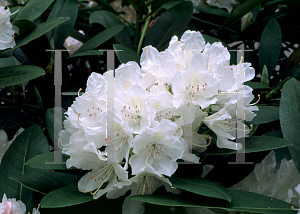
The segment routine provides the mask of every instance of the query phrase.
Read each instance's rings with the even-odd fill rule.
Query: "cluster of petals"
[[[254,70],[248,63],[241,63],[235,66],[229,66],[230,56],[228,50],[220,43],[206,44],[202,35],[198,32],[189,30],[184,33],[179,41],[177,35],[172,38],[167,49],[161,52],[151,46],[143,48],[140,63],[141,67],[135,62],[131,61],[118,67],[114,72],[110,70],[101,75],[93,72],[88,79],[85,93],[77,97],[67,112],[68,117],[64,122],[65,129],[59,133],[59,143],[64,153],[70,156],[67,162],[67,168],[73,167],[85,170],[91,170],[78,182],[78,187],[81,192],[90,192],[96,200],[104,194],[109,198],[117,198],[130,190],[132,195],[139,195],[151,194],[163,184],[168,192],[179,193],[165,176],[171,176],[179,168],[176,161],[180,159],[198,164],[199,158],[191,152],[192,148],[203,153],[209,137],[197,133],[199,126],[203,123],[217,135],[217,146],[222,148],[241,149],[233,140],[245,136],[241,132],[234,136],[235,128],[234,120],[244,125],[244,119],[251,120],[256,115],[252,112],[259,109],[253,106],[248,106],[254,97],[251,89],[242,84],[254,77]],[[126,199],[123,206],[123,213],[143,213],[142,203]],[[246,101],[241,105],[240,100],[236,99],[238,92],[240,98]],[[233,110],[237,105],[241,112],[237,114]],[[206,110],[210,107],[213,114],[209,116]],[[131,175],[128,175],[129,164],[131,168]],[[241,117],[244,110],[246,115]],[[110,122],[115,124],[109,126]]]
[[[0,214],[25,214],[26,212],[26,208],[25,204],[21,201],[14,198],[10,199],[7,198],[6,194],[4,194],[2,200],[2,201],[0,204]],[[37,208],[33,208],[32,213],[33,214],[40,214],[40,213]]]
[[[14,38],[14,34],[17,33],[18,33],[18,28],[17,30],[16,26],[12,26],[11,22],[10,21],[10,16],[12,15],[9,9],[7,8],[6,10],[4,6],[0,6],[0,50],[4,50],[8,48],[12,48],[17,45],[16,44]]]

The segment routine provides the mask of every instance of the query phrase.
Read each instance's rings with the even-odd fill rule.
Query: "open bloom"
[[[187,146],[185,141],[178,136],[174,135],[177,130],[177,125],[169,120],[163,119],[157,127],[151,128],[144,128],[141,133],[141,134],[135,137],[133,143],[134,147],[133,151],[135,154],[130,158],[129,162],[132,167],[132,173],[135,174],[141,170],[145,165],[149,164],[158,172],[165,175],[170,176],[175,172],[178,166],[176,160],[182,157],[184,151]]]
[[[0,214],[25,214],[26,212],[26,207],[24,203],[22,201],[18,200],[18,202],[15,198],[9,199],[7,199],[6,194],[4,194],[2,199],[2,203],[0,203]],[[38,209],[33,208],[32,214],[40,214],[40,212],[38,210]]]
[[[18,31],[14,25],[14,30],[12,25],[10,22],[10,16],[13,14],[11,14],[9,9],[6,9],[5,11],[5,7],[1,6],[0,7],[0,50],[4,50],[8,48],[12,48],[17,45],[16,44],[14,38],[14,34],[17,33],[18,33]]]
[[[180,193],[180,191],[174,188],[168,179],[156,171],[149,165],[145,165],[135,176],[129,179],[132,183],[124,182],[120,182],[114,186],[114,189],[110,191],[106,195],[108,199],[114,199],[124,195],[129,189],[132,193],[128,196],[139,195],[146,195],[151,194],[157,189],[161,186],[164,185],[167,191],[176,194]],[[123,206],[123,214],[136,214],[143,213],[145,208],[143,207],[144,202],[139,201],[135,200],[125,199]]]

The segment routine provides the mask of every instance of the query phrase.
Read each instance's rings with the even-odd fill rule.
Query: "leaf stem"
[[[141,49],[145,35],[150,22],[151,16],[148,16],[148,17],[144,26],[144,27],[141,37],[139,41],[137,53],[140,54]],[[151,12],[151,5],[149,5],[148,8],[148,14],[151,14],[152,10]]]

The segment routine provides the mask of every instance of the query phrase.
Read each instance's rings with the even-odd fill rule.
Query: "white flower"
[[[297,188],[295,193],[295,188],[300,182],[300,175],[293,161],[294,160],[289,160],[283,159],[281,163],[280,168],[274,173],[275,168],[276,164],[275,152],[272,150],[265,158],[261,163],[256,164],[253,172],[243,180],[231,188],[241,189],[275,198],[299,206],[299,194],[294,194],[299,191]]]
[[[140,84],[135,84],[130,87],[124,96],[120,94],[115,94],[115,106],[117,110],[116,113],[120,115],[122,119],[128,122],[130,128],[134,134],[140,134],[143,127],[150,127],[153,122],[154,124],[154,117],[155,111],[146,105],[146,100],[150,95]]]
[[[99,166],[99,167],[92,169],[92,171],[86,174],[80,179],[78,183],[78,187],[79,191],[86,192],[91,192],[91,195],[92,193],[94,199],[96,199],[100,197],[109,191],[113,189],[113,187],[118,181],[131,183],[128,180],[128,172],[118,164],[116,163],[104,163],[100,165]],[[103,189],[100,188],[108,181],[108,185]],[[91,191],[96,190],[93,192]]]
[[[115,185],[114,189],[107,193],[107,199],[114,199],[124,195],[129,189],[132,193],[128,196],[139,195],[146,195],[151,194],[157,189],[161,186],[164,185],[167,191],[176,194],[180,193],[180,191],[174,188],[168,179],[163,176],[157,172],[149,165],[145,165],[135,176],[129,179],[132,183],[124,182],[120,182]],[[125,198],[123,206],[123,214],[142,214],[144,211],[144,205],[143,207],[144,202],[134,200],[126,199]]]
[[[8,141],[8,138],[4,130],[0,130],[0,165],[2,160],[2,159],[5,153],[10,146],[19,134],[20,134],[25,130],[22,128],[20,128],[16,133],[11,141]]]
[[[11,199],[7,199],[6,194],[4,194],[2,199],[2,203],[0,203],[0,213],[9,214],[11,213],[16,214],[25,214],[26,210],[26,206],[25,205],[22,201],[18,200],[18,202],[15,198]]]
[[[24,203],[22,201],[18,200],[18,202],[15,198],[9,199],[7,199],[6,194],[4,194],[2,199],[2,203],[0,203],[0,213],[3,214],[25,214],[26,212],[26,207]],[[40,214],[39,210],[38,212],[39,206],[37,209],[33,207],[32,214]]]
[[[132,174],[138,173],[145,165],[149,164],[158,172],[165,175],[170,176],[175,172],[178,166],[176,160],[182,157],[183,153],[187,146],[184,140],[178,136],[174,135],[178,128],[176,124],[168,120],[163,119],[157,127],[151,128],[144,128],[140,135],[136,136],[133,141],[134,148],[133,151],[135,154],[128,160],[132,168]]]
[[[245,133],[241,130],[236,131],[236,124],[242,123],[234,116],[231,116],[225,108],[224,108],[220,110],[220,111],[209,116],[204,119],[204,124],[214,132],[217,136],[217,146],[220,148],[227,148],[235,150],[239,150],[243,148],[241,143],[236,143],[229,140],[234,140],[236,139],[236,135],[238,132],[238,138],[243,137]],[[246,131],[250,129],[245,129]]]
[[[71,50],[69,51],[69,55],[71,55],[75,52],[81,47],[83,43],[79,41],[78,40],[73,38],[69,36],[68,36],[63,45],[67,50]],[[79,33],[80,33],[84,35],[84,32],[80,30]]]
[[[5,7],[1,6],[0,7],[0,50],[4,50],[8,48],[12,48],[15,46],[16,46],[14,39],[14,34],[19,32],[15,28],[14,30],[12,29],[13,27],[11,23],[10,22],[10,16],[13,14],[11,14],[9,9],[6,9],[5,11]]]

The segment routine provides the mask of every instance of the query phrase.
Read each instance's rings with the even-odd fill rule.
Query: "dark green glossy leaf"
[[[232,197],[229,191],[224,187],[216,183],[202,178],[192,177],[186,178],[172,177],[169,179],[174,187],[182,189],[199,195],[207,196],[209,197],[222,199],[227,201],[230,202],[232,201]]]
[[[224,10],[219,8],[206,5],[199,5],[201,6],[196,6],[193,8],[201,12],[214,15],[226,17],[230,17],[231,15],[231,14]]]
[[[138,200],[153,204],[167,206],[197,207],[216,208],[223,209],[227,209],[235,211],[243,211],[263,213],[289,214],[296,214],[297,211],[290,209],[292,205],[283,201],[277,199],[254,193],[240,190],[228,189],[232,196],[232,201],[231,203],[224,200],[211,198],[198,195],[194,194],[184,194],[176,195],[169,193],[155,193],[152,195],[147,195],[141,196],[139,195],[130,197],[127,199]]]
[[[28,65],[15,65],[17,66],[12,66],[0,68],[0,87],[9,86],[15,85],[20,83],[25,82],[43,75],[45,74],[45,71],[41,68],[36,66]]]
[[[43,172],[39,172],[27,173],[23,175],[15,176],[10,179],[12,179],[18,182],[27,187],[27,188],[40,193],[45,194],[46,194],[59,188],[64,187],[80,179],[80,176],[64,173],[49,171],[41,171]]]
[[[282,94],[280,102],[280,123],[284,139],[290,140],[293,144],[289,149],[291,156],[299,172],[300,172],[300,134],[299,130],[300,124],[300,83],[296,79],[292,78],[286,82],[283,86],[282,90]]]
[[[105,42],[123,30],[124,26],[125,25],[119,25],[112,27],[105,30],[101,32],[89,40],[80,47],[74,54],[78,54],[86,51],[95,50],[96,47],[101,44]]]
[[[116,51],[116,55],[121,63],[127,63],[129,61],[134,61],[138,63],[139,65],[140,61],[140,57],[137,53],[132,50],[125,47],[119,44],[114,44],[113,47],[116,50],[124,50],[122,51]]]
[[[54,40],[55,48],[60,49],[63,44],[65,40],[73,29],[77,17],[78,11],[78,4],[77,0],[57,0],[54,5],[48,17],[47,21],[57,17],[69,17],[70,19],[62,24],[58,26],[47,34],[48,38],[52,38],[53,36]]]
[[[116,214],[122,213],[122,206],[124,199],[124,197],[123,197],[116,199],[107,199],[105,195],[96,200],[93,200],[89,202],[81,204],[66,207],[54,208],[44,208],[44,207],[41,209],[43,213],[41,214],[54,214],[52,213],[59,214],[71,214],[80,213],[89,214],[93,214],[101,212],[101,213]]]
[[[245,141],[245,148],[244,153],[249,153],[265,151],[274,149],[281,148],[292,145],[292,141],[281,138],[270,136],[251,136],[253,137],[246,138]],[[234,150],[227,149],[215,148],[213,149],[209,148],[202,154],[215,155],[235,154],[237,152]]]
[[[58,17],[53,19],[52,19],[44,23],[40,24],[28,33],[21,36],[16,39],[16,44],[17,46],[13,49],[15,49],[20,46],[28,44],[29,42],[43,35],[59,25],[70,19],[67,17]]]
[[[33,192],[14,180],[9,179],[9,177],[12,177],[24,175],[28,173],[39,172],[39,170],[30,168],[30,167],[24,165],[26,161],[35,156],[42,153],[49,152],[49,146],[47,140],[39,126],[35,125],[28,128],[19,135],[8,149],[3,158],[0,167],[0,195],[6,194],[8,198],[15,198],[24,202],[28,211],[32,212],[32,201],[35,197],[34,191]]]
[[[83,193],[78,190],[77,182],[75,182],[75,183],[68,186],[57,189],[49,193],[45,196],[42,199],[40,203],[41,204],[41,208],[53,208],[66,207],[84,203],[94,200],[92,195],[89,193]]]
[[[108,29],[109,28],[118,25],[124,25],[122,21],[114,14],[108,11],[102,10],[98,11],[96,11],[92,13],[89,19],[90,24],[97,23],[102,25],[106,28]],[[130,33],[127,29],[127,27],[125,27],[122,31],[115,36],[114,37],[116,42],[130,49],[132,49],[132,43],[130,38],[133,34],[132,32]]]
[[[270,89],[268,90],[272,89],[268,86],[259,82],[253,82],[247,81],[249,82],[245,82],[244,85],[248,85],[249,86],[253,89]]]
[[[30,30],[31,30],[37,26],[34,22],[27,19],[17,19],[17,20],[15,19],[13,23],[13,24],[19,28],[19,35],[21,35],[29,31]]]
[[[12,49],[3,50],[5,51],[0,52],[0,58],[6,58],[12,56],[14,54],[15,48],[10,48]]]
[[[183,2],[181,1],[171,1],[169,2],[168,2],[164,4],[159,8],[158,9],[157,11],[163,10],[163,9],[167,10],[173,7],[179,3]]]
[[[259,54],[259,66],[261,73],[264,65],[266,65],[268,72],[268,76],[270,77],[275,69],[276,66],[278,61],[281,49],[282,38],[281,31],[280,27],[278,23],[275,19],[272,19],[266,26],[262,34],[261,41],[260,39]]]
[[[15,19],[27,19],[32,21],[39,17],[52,3],[55,0],[42,0],[44,1],[36,0],[30,0],[18,13]]]
[[[149,30],[145,37],[144,44],[143,46],[151,45],[155,47],[160,51],[161,51],[168,47],[169,42],[172,37],[176,35],[180,38],[187,25],[190,21],[192,16],[193,11],[193,7],[192,3],[188,1],[189,2],[184,2],[180,3],[163,13]]]
[[[259,110],[260,111],[255,111],[255,114],[257,114],[251,122],[253,124],[262,124],[272,122],[278,120],[279,120],[279,107],[275,106],[258,106]]]
[[[38,155],[33,157],[24,164],[33,168],[47,170],[53,169],[58,170],[67,170],[66,165],[64,164],[46,164],[46,162],[54,162],[54,152],[49,152]],[[58,155],[62,154],[62,162],[66,162],[69,157],[70,156],[68,156],[64,154],[58,153]]]
[[[43,104],[41,96],[37,88],[34,86],[35,94],[37,105],[42,106],[43,106]]]
[[[9,66],[20,65],[21,63],[13,56],[6,58],[0,58],[0,68]]]

